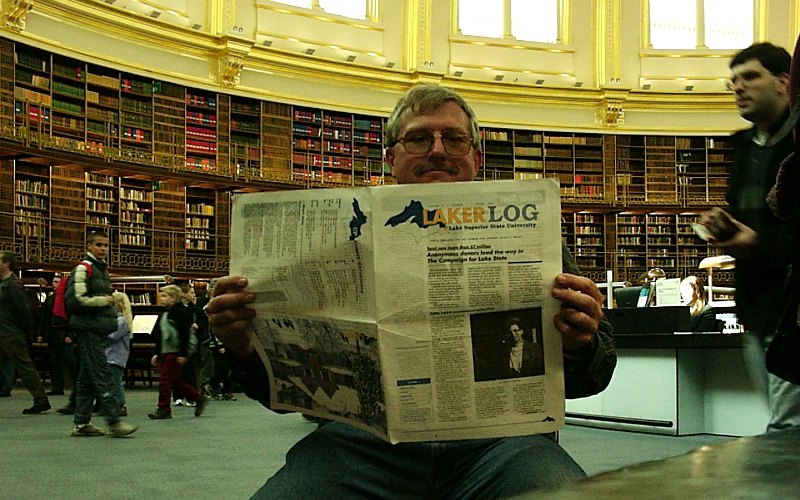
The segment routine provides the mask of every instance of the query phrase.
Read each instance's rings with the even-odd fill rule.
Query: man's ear
[[[394,175],[394,163],[395,157],[393,147],[387,147],[384,153],[386,161],[390,168],[390,172],[393,177]]]
[[[475,149],[473,155],[474,155],[473,160],[474,166],[473,179],[477,178],[479,172],[482,165],[483,157],[483,153],[480,149]]]
[[[777,76],[779,80],[784,87],[784,88],[787,93],[789,92],[790,84],[790,77],[789,73],[782,73]]]

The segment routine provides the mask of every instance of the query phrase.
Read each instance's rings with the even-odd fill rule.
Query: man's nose
[[[441,135],[434,135],[433,140],[429,154],[435,154],[446,155],[446,151],[444,145]]]

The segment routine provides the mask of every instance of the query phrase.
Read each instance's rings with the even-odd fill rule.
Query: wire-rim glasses
[[[454,132],[446,132],[441,133],[424,130],[407,132],[404,137],[397,140],[398,143],[402,144],[406,152],[413,155],[424,155],[429,153],[437,137],[440,139],[445,151],[450,155],[455,156],[463,156],[469,153],[472,147],[472,142],[470,136],[466,134]]]

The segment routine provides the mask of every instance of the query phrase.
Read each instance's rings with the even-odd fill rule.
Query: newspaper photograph
[[[272,408],[347,422],[393,442],[482,438],[552,432],[564,425],[564,384],[560,335],[552,323],[560,304],[549,296],[555,275],[561,271],[560,206],[558,183],[550,179],[410,185],[245,194],[234,196],[231,238],[231,272],[249,277],[249,290],[257,295],[251,336],[270,378]]]

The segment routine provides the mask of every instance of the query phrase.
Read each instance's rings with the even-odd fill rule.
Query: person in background
[[[117,315],[113,306],[112,288],[107,268],[109,238],[101,233],[93,232],[88,235],[86,257],[73,270],[74,280],[65,293],[65,300],[69,314],[69,327],[76,334],[80,363],[76,389],[76,401],[71,436],[76,437],[91,437],[105,435],[106,431],[91,424],[93,404],[97,398],[109,427],[108,435],[112,437],[124,437],[138,430],[137,426],[120,419],[120,405],[105,351],[109,335],[117,329]]]
[[[195,286],[195,321],[197,325],[198,350],[196,366],[197,378],[197,386],[205,396],[213,396],[210,386],[210,382],[214,373],[214,360],[213,351],[211,346],[212,340],[212,335],[209,329],[208,319],[204,309],[210,299],[206,283],[196,281]]]
[[[192,323],[190,329],[190,345],[186,362],[181,369],[181,377],[182,381],[195,387],[200,388],[198,381],[198,361],[199,351],[198,347],[199,339],[198,332],[196,300],[197,299],[194,288],[187,282],[178,284],[182,292],[180,304],[187,309],[192,319]],[[195,403],[189,400],[179,387],[173,388],[173,400],[175,406],[181,406],[194,407]]]
[[[693,332],[708,332],[721,331],[720,324],[716,318],[716,314],[714,308],[707,304],[706,299],[705,288],[697,276],[692,275],[687,277],[682,280],[679,288],[682,304],[690,308],[690,327]]]
[[[0,252],[0,367],[9,360],[33,398],[33,406],[23,410],[23,414],[38,414],[48,410],[51,406],[40,377],[28,352],[29,334],[33,327],[29,299],[22,283],[14,272],[16,268],[16,255],[10,252]]]
[[[770,210],[766,201],[767,193],[775,183],[780,164],[795,148],[790,134],[793,124],[789,122],[789,74],[791,57],[785,49],[769,43],[757,43],[737,53],[730,62],[731,81],[740,115],[754,126],[733,134],[730,141],[735,153],[735,160],[731,166],[726,210],[716,207],[701,216],[700,222],[713,234],[712,245],[736,258],[735,281],[736,285],[735,298],[738,321],[747,329],[745,349],[750,369],[757,385],[766,395],[771,414],[767,432],[800,425],[800,387],[768,373],[766,369],[765,352],[775,330],[782,306],[782,284],[786,278],[792,254],[797,246],[791,221],[777,218]]]
[[[162,303],[167,309],[161,316],[158,323],[159,337],[156,342],[159,347],[159,353],[152,358],[151,363],[160,370],[158,406],[156,410],[148,414],[149,419],[167,419],[172,418],[171,400],[173,388],[179,389],[189,401],[195,403],[195,417],[201,416],[204,412],[208,399],[199,392],[195,386],[186,382],[181,379],[181,372],[190,353],[190,341],[192,325],[194,321],[190,310],[180,303],[184,293],[177,285],[168,285],[160,289],[159,295]]]
[[[108,336],[109,342],[105,350],[107,359],[113,375],[113,381],[117,388],[117,398],[120,403],[120,416],[128,416],[124,386],[124,372],[130,353],[130,344],[133,318],[131,304],[126,294],[121,292],[114,292],[112,296],[117,314],[117,329]]]
[[[67,321],[54,315],[53,310],[55,298],[55,293],[49,293],[43,304],[43,316],[41,334],[47,336],[41,340],[47,342],[51,356],[52,370],[52,388],[47,395],[63,395],[65,387],[65,368],[73,381],[73,390],[69,400],[74,403],[75,381],[77,380],[78,370],[72,335],[69,330]],[[52,280],[52,290],[56,289],[63,278],[57,274]]]
[[[319,427],[288,451],[285,464],[252,498],[318,497],[327,498],[368,498],[492,498],[516,495],[585,477],[585,473],[551,435],[534,435],[492,439],[390,444],[364,431],[340,422],[331,422]],[[481,142],[477,120],[470,106],[455,92],[437,85],[419,85],[408,91],[400,100],[388,120],[386,131],[386,158],[393,174],[399,184],[469,181],[476,179],[482,160]],[[557,275],[551,293],[562,305],[553,322],[562,337],[566,398],[584,397],[598,393],[608,386],[617,361],[610,328],[602,313],[603,297],[593,281],[580,276],[574,260],[562,242],[562,274]],[[247,289],[247,278],[242,276],[227,276],[218,281],[206,310],[212,330],[224,342],[247,395],[269,407],[269,378],[245,330],[256,313],[249,305],[256,297]]]
[[[786,380],[796,384],[800,382],[800,312],[800,243],[800,198],[798,194],[800,190],[800,123],[794,122],[794,151],[782,163],[777,174],[775,184],[768,193],[767,202],[773,215],[779,219],[788,222],[794,233],[795,244],[789,273],[783,291],[782,315],[779,321],[776,333],[777,342],[773,342],[772,352],[767,352],[768,370]],[[800,110],[800,36],[798,36],[790,66],[789,95],[792,108],[792,115],[796,115]]]

